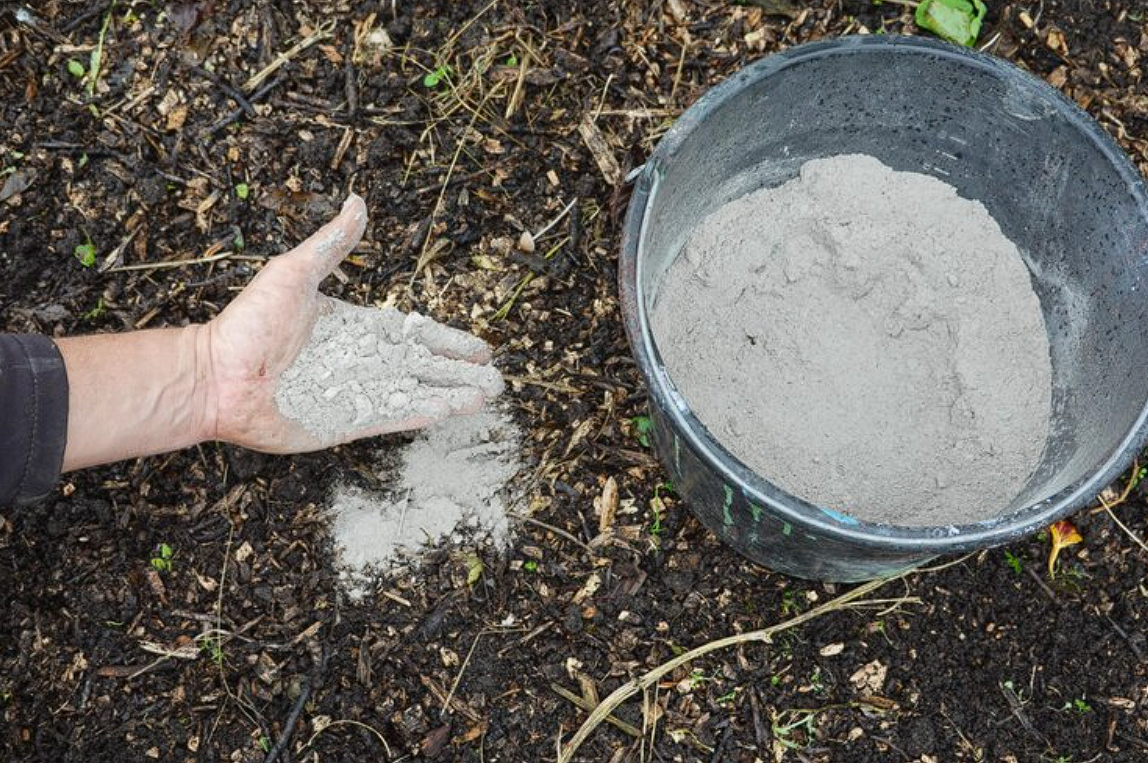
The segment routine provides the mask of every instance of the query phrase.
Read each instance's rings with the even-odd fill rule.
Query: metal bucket
[[[1048,85],[1002,60],[919,37],[865,36],[799,46],[751,65],[708,92],[666,133],[637,179],[624,228],[619,273],[623,316],[631,347],[647,383],[657,453],[698,518],[738,552],[777,571],[813,579],[855,581],[893,574],[936,555],[1002,544],[1029,535],[1086,504],[1129,465],[1148,437],[1148,232],[1148,191],[1138,171],[1111,138],[1084,112]],[[956,187],[963,197],[981,200],[1023,254],[1046,319],[1053,367],[1052,423],[1042,460],[1022,492],[992,520],[962,525],[907,527],[864,522],[790,495],[740,463],[692,414],[663,365],[648,323],[659,281],[694,225],[730,199],[790,180],[807,160],[845,153],[870,154],[895,169],[931,174]]]

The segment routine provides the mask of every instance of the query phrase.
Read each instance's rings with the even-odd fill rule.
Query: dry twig
[[[834,599],[786,621],[764,629],[738,634],[713,641],[691,650],[627,682],[610,694],[590,715],[559,755],[558,763],[568,763],[589,736],[615,709],[632,696],[647,690],[665,676],[681,666],[713,651],[748,642],[770,642],[773,636],[833,611],[839,610],[860,598],[909,573],[905,572],[894,577],[870,581]]]

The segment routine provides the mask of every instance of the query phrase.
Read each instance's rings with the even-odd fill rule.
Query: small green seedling
[[[74,250],[74,254],[84,268],[89,268],[95,265],[97,256],[96,247],[89,237],[85,234],[86,243],[77,245]]]
[[[924,0],[916,7],[915,18],[917,25],[948,41],[968,47],[976,44],[987,9],[982,0]]]
[[[691,690],[695,689],[707,683],[715,682],[717,679],[711,676],[707,676],[703,670],[699,668],[695,668],[691,673],[688,679],[688,685]]]
[[[222,666],[224,659],[224,655],[222,639],[218,636],[206,635],[200,638],[200,647],[201,651],[206,652],[212,661],[217,665]]]
[[[426,74],[423,79],[424,86],[429,89],[435,89],[441,82],[448,81],[451,73],[451,68],[444,63]]]
[[[87,91],[90,97],[95,94],[102,67],[105,43],[108,31],[111,23],[117,0],[112,0],[103,21],[97,40],[96,47],[91,51],[87,77]],[[94,115],[98,118],[98,111],[93,111]]]
[[[235,195],[241,200],[248,200],[250,190],[247,183],[240,183],[235,186]]]
[[[519,63],[519,59],[515,53],[511,53],[506,59],[505,64],[508,67],[516,67]]]
[[[265,753],[269,753],[271,749],[271,741],[266,735],[262,735],[258,738],[257,743],[258,747]]]
[[[1022,564],[1021,559],[1006,549],[1004,552],[1006,563],[1018,576],[1022,573]]]
[[[650,435],[653,430],[653,424],[651,419],[647,416],[636,416],[631,419],[631,423],[634,429],[636,437],[643,447],[649,447],[650,443]]]
[[[534,560],[527,560],[523,565],[523,569],[529,572],[536,572],[538,568],[538,563]]]
[[[467,569],[467,577],[466,579],[467,585],[472,587],[480,581],[483,575],[484,569],[484,565],[480,557],[475,554],[471,554],[466,557]]]
[[[106,308],[102,296],[99,298],[96,306],[83,314],[83,318],[86,320],[93,321],[103,316],[106,311]]]
[[[716,698],[715,702],[719,704],[725,704],[734,702],[740,690],[740,687],[735,687],[734,689],[724,695]]]
[[[1061,709],[1064,711],[1070,710],[1080,715],[1084,715],[1093,711],[1093,709],[1089,703],[1083,698],[1075,698],[1071,703],[1067,702],[1065,704]]]
[[[158,548],[157,554],[150,560],[152,567],[161,572],[170,572],[172,569],[172,559],[174,555],[173,549],[167,543],[161,543]]]
[[[86,75],[86,70],[82,63],[74,59],[70,59],[67,63],[68,70],[71,75],[77,78],[82,78]]]
[[[775,740],[785,748],[799,750],[808,747],[817,736],[816,717],[818,710],[786,710],[771,719],[771,728]],[[801,742],[797,736],[797,733],[801,733]]]

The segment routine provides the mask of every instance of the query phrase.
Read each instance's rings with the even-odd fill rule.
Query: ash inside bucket
[[[927,175],[894,171],[870,156],[846,155],[807,162],[793,181],[738,198],[713,212],[697,226],[661,282],[651,326],[671,379],[711,434],[758,474],[807,501],[869,521],[918,526],[961,524],[992,518],[1008,509],[1039,462],[1049,428],[1051,365],[1043,314],[1021,254],[980,202],[959,197],[954,187]]]

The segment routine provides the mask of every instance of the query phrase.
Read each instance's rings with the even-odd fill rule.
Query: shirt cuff
[[[61,474],[67,435],[68,409],[68,381],[64,361],[56,345],[48,337],[32,335],[0,335],[0,505],[30,503],[42,499],[53,490]]]

